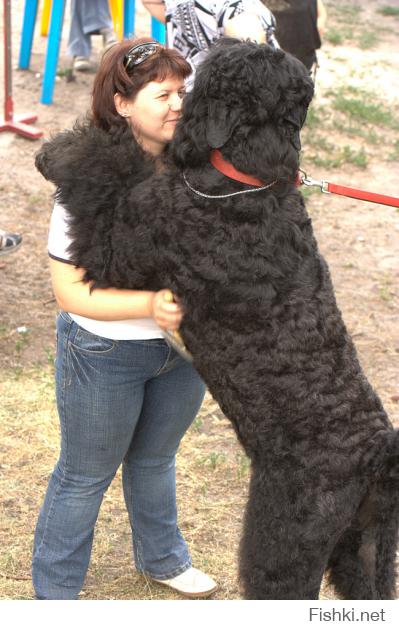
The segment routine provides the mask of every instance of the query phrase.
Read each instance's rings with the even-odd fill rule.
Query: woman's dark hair
[[[170,76],[177,77],[184,80],[191,72],[191,68],[187,61],[175,50],[159,46],[158,50],[138,65],[134,65],[128,72],[125,68],[124,61],[128,52],[133,46],[157,41],[151,38],[140,38],[132,40],[125,40],[112,46],[104,55],[94,81],[92,95],[91,120],[94,125],[106,131],[116,127],[126,128],[126,120],[117,113],[114,102],[115,93],[132,100],[147,83],[154,81],[163,81]]]

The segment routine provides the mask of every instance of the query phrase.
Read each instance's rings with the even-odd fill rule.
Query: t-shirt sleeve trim
[[[70,265],[74,265],[74,263],[70,260],[59,257],[55,255],[50,252],[48,252],[49,257],[53,259],[54,260],[64,263],[66,263]]]

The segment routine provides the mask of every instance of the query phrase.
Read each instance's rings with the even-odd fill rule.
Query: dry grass
[[[0,422],[3,429],[0,489],[0,501],[3,507],[0,519],[0,533],[5,552],[0,555],[0,591],[2,599],[29,599],[33,595],[30,580],[31,547],[37,514],[46,488],[48,477],[57,458],[59,434],[53,389],[53,369],[49,366],[21,374],[10,371],[3,379],[1,388],[2,404],[0,411]],[[218,579],[221,586],[216,598],[229,599],[239,598],[236,576],[236,559],[241,517],[245,500],[248,477],[248,465],[231,428],[212,400],[208,398],[192,427],[186,435],[178,455],[178,486],[181,526],[190,548],[195,566],[207,571]],[[104,500],[97,526],[91,566],[81,599],[175,599],[177,595],[138,576],[132,566],[130,529],[122,495],[120,473],[118,473]]]
[[[48,367],[22,374],[10,372],[4,377],[1,389],[3,404],[0,410],[0,422],[5,431],[1,447],[2,457],[0,487],[0,502],[3,508],[0,519],[0,535],[5,549],[0,558],[0,599],[32,599],[33,593],[30,578],[31,548],[37,515],[46,489],[48,478],[58,454],[59,431],[53,391],[53,369]],[[191,428],[185,436],[178,455],[178,500],[180,511],[180,525],[189,546],[195,566],[207,572],[217,580],[220,588],[212,598],[228,600],[240,599],[236,567],[242,515],[245,503],[249,476],[249,462],[237,442],[230,425],[211,398],[207,396],[203,406]],[[91,563],[81,599],[100,600],[151,600],[180,599],[179,595],[138,575],[132,564],[130,529],[121,488],[120,470],[104,499],[97,525]]]

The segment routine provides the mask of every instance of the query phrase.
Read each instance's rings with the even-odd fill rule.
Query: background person
[[[104,494],[122,462],[123,489],[132,531],[135,564],[138,571],[189,596],[207,596],[216,589],[216,583],[204,573],[192,567],[189,551],[177,524],[175,457],[181,438],[194,419],[203,399],[206,388],[194,368],[171,349],[163,339],[161,328],[177,329],[183,315],[178,304],[168,302],[166,289],[154,292],[117,289],[94,289],[82,281],[84,271],[70,264],[67,210],[60,203],[64,186],[73,189],[75,203],[89,219],[86,228],[90,230],[90,199],[95,193],[97,179],[117,177],[118,185],[131,191],[133,186],[164,167],[164,155],[180,115],[185,79],[191,70],[189,64],[176,52],[146,39],[115,44],[103,57],[94,84],[91,118],[88,123],[75,126],[73,131],[64,132],[43,146],[36,159],[39,170],[58,187],[49,236],[50,264],[54,291],[61,310],[57,320],[56,387],[58,411],[61,425],[61,454],[49,483],[36,528],[32,572],[37,599],[76,599],[82,587],[89,563],[95,524]],[[112,201],[105,201],[113,213]]]
[[[91,36],[94,34],[102,34],[104,52],[117,41],[113,26],[108,0],[71,0],[71,19],[68,46],[68,54],[73,57],[73,69],[79,71],[89,71],[93,69],[90,59],[91,53]]]
[[[275,27],[275,21],[271,12],[258,0],[142,0],[143,4],[153,17],[166,24],[168,47],[177,49],[192,66],[193,72],[188,79],[187,88],[193,84],[195,70],[205,57],[210,46],[218,39],[223,36],[235,37],[241,39],[249,39],[270,44],[274,47],[279,47],[274,35]]]
[[[281,48],[297,57],[310,71],[315,69],[317,62],[317,56],[316,52],[322,45],[321,39],[325,33],[327,17],[327,12],[322,0],[262,0],[262,2],[271,8],[276,20],[276,36]]]

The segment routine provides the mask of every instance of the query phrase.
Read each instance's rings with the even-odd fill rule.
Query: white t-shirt
[[[186,82],[189,90],[194,80],[195,70],[204,59],[210,46],[223,35],[225,26],[227,21],[245,12],[258,15],[265,33],[267,43],[273,47],[278,48],[274,33],[276,24],[273,14],[262,4],[261,0],[165,0],[165,12],[167,39],[167,46],[177,49],[192,66],[193,72]]]
[[[163,337],[161,330],[157,325],[152,318],[133,319],[112,321],[107,321],[95,320],[71,313],[69,313],[72,319],[81,327],[92,333],[109,339],[120,340],[139,340],[159,338]],[[52,214],[50,224],[48,242],[48,252],[51,257],[62,262],[72,264],[70,260],[70,256],[67,250],[71,240],[68,234],[68,212],[59,204],[55,203]]]

